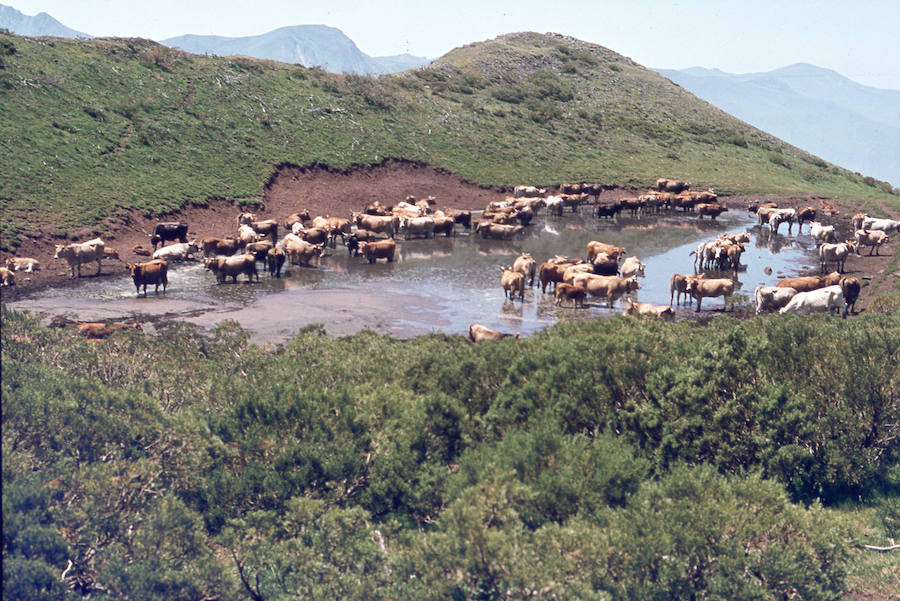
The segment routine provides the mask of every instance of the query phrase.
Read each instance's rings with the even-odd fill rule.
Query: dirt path
[[[465,181],[450,173],[423,164],[397,160],[387,160],[379,165],[348,170],[340,170],[318,165],[303,168],[287,165],[279,166],[263,187],[264,209],[255,211],[260,219],[274,218],[280,221],[288,215],[305,208],[313,215],[347,216],[375,200],[388,204],[395,204],[409,195],[419,198],[433,196],[437,199],[437,208],[482,209],[491,201],[504,199],[509,190],[485,187]],[[190,224],[189,236],[194,237],[232,235],[235,230],[235,218],[241,209],[235,203],[225,200],[209,200],[207,207],[192,207],[160,219],[150,219],[136,212],[110,224],[110,230],[102,235],[108,247],[116,249],[121,259],[104,261],[100,277],[122,275],[128,263],[148,260],[132,251],[136,246],[149,247],[148,236],[157,221],[183,220]],[[45,237],[25,240],[16,256],[32,257],[40,261],[42,270],[33,274],[16,273],[16,286],[2,288],[3,301],[14,301],[47,287],[63,287],[71,284],[65,262],[52,259],[55,244],[67,242]],[[851,256],[846,265],[847,274],[872,283],[873,289],[865,289],[856,308],[865,309],[876,290],[890,290],[898,273],[884,273],[894,265],[895,240],[881,249],[881,256]],[[753,201],[774,201],[783,207],[813,206],[820,210],[819,221],[836,226],[838,240],[852,237],[849,217],[856,211],[849,202],[834,201],[838,212],[832,215],[822,215],[823,201],[806,197],[788,196],[737,196],[726,199],[731,210],[743,210]],[[643,192],[639,190],[607,190],[601,196],[601,200],[610,200]],[[90,231],[79,232],[80,241],[97,235]],[[881,208],[893,218],[899,216]],[[85,272],[90,273],[94,270],[88,265]]]

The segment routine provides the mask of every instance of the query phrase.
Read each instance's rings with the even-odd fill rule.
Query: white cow
[[[152,259],[163,259],[167,261],[182,261],[190,259],[192,254],[198,252],[199,248],[195,241],[184,243],[178,243],[158,249],[152,254]]]
[[[816,240],[817,245],[826,242],[832,243],[836,242],[835,228],[833,225],[825,226],[818,222],[810,222],[810,234]]]
[[[765,310],[778,310],[785,306],[798,292],[795,288],[770,286],[758,286],[754,291],[754,297],[756,305],[756,314],[759,314]]]
[[[834,285],[807,292],[799,292],[778,312],[783,313],[801,313],[843,311],[842,314],[845,318],[847,311],[841,286]]]
[[[631,256],[624,260],[620,268],[620,273],[622,277],[641,276],[641,277],[645,276],[645,269],[646,265],[640,262],[640,260],[635,256]]]
[[[66,260],[71,270],[71,277],[76,279],[76,268],[77,270],[77,277],[81,277],[80,269],[81,264],[93,261],[97,261],[97,275],[101,274],[101,262],[104,257],[104,251],[105,245],[102,239],[96,238],[86,242],[69,244],[65,246],[57,245],[54,259],[62,259]]]
[[[819,248],[820,267],[821,273],[828,273],[828,263],[836,263],[836,270],[840,273],[844,273],[844,264],[851,251],[854,249],[855,243],[851,242],[834,243],[823,243]]]
[[[888,234],[895,232],[900,231],[900,221],[889,219],[883,219],[868,217],[864,217],[857,229],[878,230],[883,231]]]

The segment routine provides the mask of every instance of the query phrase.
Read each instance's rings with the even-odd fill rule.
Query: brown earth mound
[[[486,187],[466,181],[448,172],[419,163],[388,158],[379,165],[340,170],[322,164],[305,167],[287,164],[278,165],[263,187],[262,207],[254,211],[260,219],[274,218],[280,221],[292,213],[306,209],[313,215],[347,216],[376,200],[387,205],[395,204],[410,195],[420,198],[432,196],[437,199],[436,208],[483,209],[489,202],[505,198],[511,191],[507,189]],[[147,261],[147,257],[133,252],[136,247],[150,248],[149,235],[157,221],[185,221],[190,224],[189,237],[234,235],[237,217],[241,209],[234,201],[210,199],[205,207],[189,207],[178,213],[151,219],[137,212],[111,223],[109,231],[102,234],[108,248],[116,249],[121,260],[104,260],[100,277],[118,275],[125,271],[127,262]],[[52,260],[55,245],[66,241],[44,237],[25,240],[15,255],[40,260],[42,270],[31,274],[16,272],[16,285],[2,288],[2,300],[11,301],[43,288],[71,285],[65,261]],[[849,217],[854,211],[848,204],[835,201],[839,212],[834,215],[822,215],[823,201],[804,197],[784,196],[740,196],[727,198],[731,210],[742,210],[752,201],[774,201],[783,207],[815,206],[820,212],[820,221],[837,226],[839,240],[851,237]],[[893,254],[893,242],[881,251],[882,257],[851,257],[846,264],[848,274],[864,279],[876,278],[890,263]],[[599,199],[608,200],[639,194],[642,190],[613,190],[604,191]],[[857,307],[864,308],[873,294],[871,290],[865,290]],[[78,240],[85,240],[95,236],[96,232],[84,231]],[[887,289],[892,285],[892,278],[885,278],[881,285]],[[82,272],[90,275],[94,271],[88,264]]]

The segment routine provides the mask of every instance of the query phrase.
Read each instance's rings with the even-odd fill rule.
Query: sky
[[[761,73],[800,62],[834,70],[855,82],[872,87],[900,90],[900,0],[559,0],[552,2],[533,0],[393,0],[389,2],[329,0],[144,0],[0,0],[27,15],[46,12],[66,26],[96,36],[145,37],[156,41],[189,33],[230,37],[257,35],[288,25],[325,25],[338,28],[369,56],[385,56],[406,53],[434,59],[457,47],[518,31],[553,32],[599,44],[653,69],[717,68],[730,73]]]

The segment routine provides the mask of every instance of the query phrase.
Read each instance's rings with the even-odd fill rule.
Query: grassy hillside
[[[454,50],[429,68],[376,78],[327,74],[319,70],[261,60],[190,55],[141,39],[60,40],[0,34],[0,84],[4,107],[0,115],[0,142],[4,151],[0,247],[9,248],[23,235],[40,231],[65,234],[68,227],[89,225],[102,231],[107,218],[130,208],[157,215],[216,196],[239,200],[257,198],[274,165],[285,162],[303,165],[319,161],[338,167],[376,163],[389,156],[423,161],[483,184],[508,186],[520,183],[553,184],[569,180],[587,180],[624,185],[645,185],[659,176],[679,177],[727,191],[817,194],[830,197],[861,197],[885,194],[877,182],[826,163],[730,117],[653,72],[605,48],[558,36],[515,34]]]

